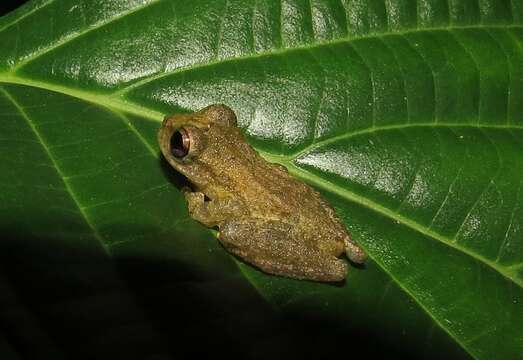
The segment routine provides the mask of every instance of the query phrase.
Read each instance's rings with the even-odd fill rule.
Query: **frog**
[[[182,188],[190,217],[210,228],[216,229],[218,240],[226,250],[245,262],[266,273],[297,279],[324,282],[338,282],[345,281],[348,269],[348,262],[342,258],[344,254],[349,261],[355,264],[363,264],[367,254],[351,237],[335,211],[315,189],[291,175],[285,166],[265,160],[247,141],[237,123],[237,116],[231,108],[223,104],[213,104],[193,113],[179,113],[165,116],[158,133],[158,143],[164,158],[174,170],[183,175],[190,185]]]

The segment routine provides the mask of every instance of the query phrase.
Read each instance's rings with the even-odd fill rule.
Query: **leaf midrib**
[[[398,222],[412,229],[417,232],[442,243],[467,255],[491,268],[502,275],[508,280],[516,284],[523,288],[523,280],[518,278],[516,272],[512,272],[509,267],[503,267],[494,262],[455,243],[446,237],[428,228],[417,222],[403,216],[381,205],[354,192],[327,181],[303,169],[296,166],[293,162],[287,161],[278,161],[282,164],[287,167],[290,173],[306,182],[340,197],[348,201],[354,202],[372,210],[388,218]],[[263,157],[269,161],[275,160],[271,155],[259,150],[258,151]],[[374,262],[378,260],[373,258]]]
[[[31,80],[16,76],[7,76],[0,74],[0,83],[28,86],[51,91],[74,97],[89,102],[117,111],[120,115],[126,113],[136,115],[152,121],[159,122],[164,118],[165,113],[151,109],[123,99],[118,100],[109,95],[97,95],[90,92],[75,89],[36,80]],[[465,122],[457,123],[435,122],[429,122],[425,123],[414,123],[394,124],[370,127],[347,132],[336,136],[331,137],[318,141],[312,143],[294,153],[284,155],[276,153],[265,152],[266,156],[276,160],[276,162],[290,161],[308,152],[335,142],[362,135],[383,131],[404,129],[425,127],[430,128],[469,128],[492,129],[523,130],[523,126],[512,124],[497,124],[469,123]],[[188,108],[187,111],[193,111]]]
[[[488,266],[519,286],[523,287],[523,280],[517,278],[517,274],[512,272],[508,268],[502,267],[478,254],[453,243],[448,239],[418,223],[404,217],[381,205],[348,190],[328,182],[294,165],[293,160],[305,152],[336,141],[374,132],[415,127],[459,127],[482,128],[523,129],[523,126],[507,125],[469,124],[447,124],[439,122],[435,123],[418,124],[412,123],[374,127],[347,133],[315,143],[291,155],[284,155],[258,150],[261,155],[269,161],[285,165],[291,173],[307,182],[332,193],[346,200],[355,202],[409,227],[416,231],[445,244],[472,257]],[[126,113],[132,113],[159,122],[163,118],[164,114],[146,108],[142,106],[101,95],[94,95],[89,92],[74,89],[38,81],[28,80],[18,77],[4,77],[0,75],[0,82],[29,86],[35,87],[68,95],[112,109],[121,117]],[[149,150],[153,151],[148,143],[136,130],[132,129]]]
[[[515,24],[491,24],[487,25],[483,24],[476,24],[474,25],[453,25],[445,26],[407,29],[399,31],[388,31],[356,35],[342,37],[330,40],[321,40],[292,47],[282,48],[274,48],[267,51],[247,53],[243,55],[223,58],[219,58],[203,63],[196,63],[192,65],[174,69],[170,71],[154,73],[143,78],[131,80],[124,86],[112,92],[109,96],[114,98],[121,97],[134,89],[165,77],[201,68],[218,65],[223,63],[234,62],[271,56],[283,55],[290,52],[305,51],[326,46],[353,42],[366,39],[378,38],[382,39],[391,36],[404,36],[409,34],[429,32],[437,32],[446,31],[450,33],[455,30],[479,29],[483,30],[490,29],[522,29],[523,25]],[[76,33],[68,34],[61,39],[44,48],[40,49],[12,66],[9,70],[4,73],[4,76],[16,76],[16,71],[30,63],[60,47],[67,45],[73,41],[128,16],[161,2],[161,0],[151,0],[151,1],[139,7],[125,11],[112,18],[105,19],[88,27],[84,30]],[[20,19],[17,19],[2,29],[1,28],[0,32],[16,23]],[[20,17],[26,17],[25,13]]]
[[[197,63],[193,65],[175,69],[171,71],[155,74],[131,81],[121,88],[106,94],[97,94],[93,91],[86,91],[43,81],[39,81],[20,76],[12,69],[18,69],[19,64],[15,64],[13,68],[0,74],[0,82],[12,83],[36,87],[61,93],[111,108],[141,116],[149,119],[158,120],[163,118],[163,114],[157,111],[151,110],[139,105],[134,102],[126,100],[125,94],[134,89],[158,79],[176,74],[182,74],[186,72],[227,63],[278,55],[343,43],[349,43],[363,39],[382,38],[389,36],[401,36],[414,33],[446,31],[469,29],[523,29],[523,25],[510,24],[506,25],[479,25],[418,28],[401,31],[375,33],[315,42],[289,48],[278,48],[268,51],[227,58],[218,59],[204,63]],[[64,42],[44,49],[22,62],[24,65],[39,58],[42,52],[46,53],[66,44],[89,32],[111,23],[117,19],[112,18],[100,26],[89,27],[86,31],[78,33],[76,37],[71,36]],[[138,9],[134,9],[121,14],[118,18],[134,13]],[[143,7],[158,3],[158,0],[153,0]]]
[[[205,63],[207,65],[218,63],[225,61],[236,61],[245,58],[253,58],[266,55],[279,54],[301,49],[308,49],[321,46],[339,43],[356,41],[357,40],[378,37],[378,38],[396,35],[402,36],[411,33],[433,31],[448,31],[460,29],[505,28],[522,27],[513,23],[507,24],[485,24],[463,25],[454,25],[430,27],[416,27],[399,30],[390,30],[378,32],[370,32],[366,34],[348,34],[348,28],[346,36],[328,40],[320,40],[291,47],[283,48],[274,48],[267,51],[249,53],[245,55],[225,58],[218,58],[213,61]],[[12,70],[16,70],[46,54],[92,32],[100,29],[133,14],[163,1],[164,0],[150,0],[144,4],[126,10],[112,17],[106,18],[92,24],[79,31],[67,34],[47,46],[40,49],[13,65]],[[4,24],[0,30],[0,33],[16,24],[41,9],[53,3],[55,0],[51,0],[23,13],[17,18],[13,19],[10,23]],[[157,75],[160,77],[167,76],[173,72],[168,72]],[[156,78],[146,77],[151,81]]]
[[[220,65],[226,63],[250,60],[272,56],[284,55],[290,53],[302,51],[308,51],[322,47],[333,46],[345,43],[349,44],[353,42],[377,38],[382,39],[388,37],[398,36],[403,37],[410,34],[421,33],[440,32],[445,31],[450,33],[455,30],[466,30],[511,29],[523,29],[523,25],[509,24],[511,25],[476,25],[458,26],[438,27],[416,28],[399,31],[372,33],[339,38],[331,40],[318,41],[297,46],[285,48],[276,48],[266,51],[255,53],[251,53],[239,56],[223,58],[219,58],[203,63],[196,63],[192,65],[173,69],[173,70],[147,76],[141,79],[136,79],[129,82],[123,87],[115,91],[111,96],[116,97],[124,95],[135,89],[154,81],[173,75],[208,67]]]

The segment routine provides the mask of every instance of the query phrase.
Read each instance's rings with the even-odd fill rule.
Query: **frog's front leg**
[[[301,279],[305,279],[317,281],[341,281],[346,277],[347,265],[344,261],[322,251],[306,243],[303,239],[295,237],[292,225],[274,220],[252,219],[227,220],[220,228],[219,239],[226,249],[267,273]]]
[[[225,219],[230,218],[232,214],[236,214],[242,210],[242,204],[238,201],[227,198],[220,200],[207,200],[203,192],[194,192],[187,188],[182,189],[187,202],[189,215],[196,220],[208,227],[212,227],[222,223]]]

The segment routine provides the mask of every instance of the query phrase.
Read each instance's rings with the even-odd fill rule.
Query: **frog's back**
[[[288,222],[296,226],[300,226],[309,228],[316,233],[323,231],[333,230],[337,233],[345,231],[343,226],[337,219],[332,209],[315,189],[304,183],[299,181],[289,174],[286,168],[278,164],[268,163],[255,150],[256,172],[242,175],[242,181],[248,177],[249,188],[244,188],[241,193],[245,196],[244,200],[252,216],[257,217],[270,218]]]
[[[283,166],[267,162],[244,139],[239,129],[233,128],[228,131],[218,131],[210,136],[215,146],[209,147],[213,151],[204,155],[206,162],[220,161],[212,165],[213,171],[220,171],[213,177],[220,179],[223,187],[234,196],[242,199],[248,211],[250,216],[289,222],[296,225],[302,225],[317,229],[334,229],[338,232],[341,224],[332,217],[330,207],[321,198],[318,192],[291,176]],[[228,155],[224,159],[224,154]]]

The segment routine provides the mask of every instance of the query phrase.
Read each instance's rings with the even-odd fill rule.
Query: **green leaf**
[[[95,308],[94,314],[109,313],[119,321],[137,323],[137,338],[154,338],[160,349],[170,347],[155,332],[180,312],[201,310],[196,304],[209,297],[233,314],[275,314],[262,303],[266,301],[291,319],[294,334],[280,339],[282,349],[300,339],[321,339],[329,343],[347,341],[349,354],[364,337],[376,338],[383,348],[424,357],[517,359],[523,351],[523,288],[523,140],[523,1],[507,0],[352,0],[226,0],[134,0],[34,0],[0,19],[0,217],[8,283],[18,280],[13,297],[38,297],[45,306],[30,304],[39,321],[23,325],[42,340],[40,349],[57,358],[78,354],[78,348],[60,338],[64,335],[49,324],[55,304],[116,289],[127,312]],[[155,138],[160,119],[167,113],[190,111],[218,102],[229,104],[239,115],[239,124],[251,142],[266,159],[285,165],[295,175],[323,192],[345,222],[355,240],[366,249],[371,258],[363,269],[352,269],[343,287],[267,276],[229,256],[218,244],[210,232],[189,218],[172,172],[162,164]],[[56,279],[64,288],[60,296],[46,297],[36,290],[41,282]],[[85,350],[96,352],[97,337],[86,330]],[[63,310],[62,316],[77,326],[76,312]],[[86,259],[101,266],[78,267],[74,259]],[[149,266],[157,270],[145,279],[141,271]],[[32,281],[19,274],[32,270]],[[79,319],[98,329],[87,316]],[[211,317],[221,312],[206,309]]]

